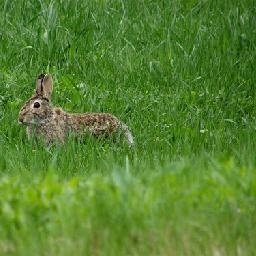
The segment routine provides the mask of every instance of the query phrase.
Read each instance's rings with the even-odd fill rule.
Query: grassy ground
[[[0,255],[224,255],[254,255],[256,239],[256,207],[255,203],[256,191],[256,96],[255,92],[256,40],[255,4],[253,0],[241,1],[177,1],[113,1],[109,0],[79,1],[6,0],[1,2],[0,19],[0,242]],[[136,141],[136,147],[131,150],[123,143],[117,144],[87,138],[83,143],[70,140],[63,146],[55,146],[48,150],[38,143],[27,141],[24,128],[17,123],[17,116],[20,108],[33,91],[36,76],[42,72],[49,72],[53,74],[55,85],[53,99],[55,104],[73,112],[94,111],[110,112],[119,117],[131,127]]]

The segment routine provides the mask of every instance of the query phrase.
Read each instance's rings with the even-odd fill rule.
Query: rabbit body
[[[81,136],[89,133],[97,137],[108,137],[114,135],[123,134],[127,140],[128,144],[131,145],[134,143],[132,135],[127,125],[122,122],[116,117],[108,113],[66,113],[63,109],[54,107],[51,104],[50,99],[52,91],[52,78],[48,75],[40,75],[37,80],[36,93],[33,97],[28,100],[21,109],[19,115],[19,121],[23,124],[27,126],[27,134],[30,139],[33,136],[42,138],[47,145],[55,141],[59,141],[64,142],[66,137],[71,133],[80,137]]]

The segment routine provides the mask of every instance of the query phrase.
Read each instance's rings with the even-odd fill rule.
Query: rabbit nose
[[[22,119],[24,118],[20,116],[19,118],[19,122],[22,123],[24,119]]]

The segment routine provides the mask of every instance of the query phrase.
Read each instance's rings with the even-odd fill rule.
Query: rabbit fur
[[[24,104],[19,113],[19,122],[26,126],[28,138],[35,136],[43,139],[47,145],[48,145],[56,141],[64,142],[66,137],[71,133],[80,136],[89,133],[97,137],[106,137],[119,134],[123,134],[130,146],[134,144],[133,137],[127,125],[122,122],[116,117],[108,113],[67,113],[62,108],[54,107],[51,103],[51,96],[53,89],[53,81],[51,75],[40,74],[36,82],[36,90],[34,95]]]

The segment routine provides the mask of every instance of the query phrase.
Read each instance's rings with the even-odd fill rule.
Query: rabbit
[[[107,113],[67,113],[62,108],[54,107],[51,103],[51,96],[53,89],[53,80],[51,75],[42,74],[38,76],[36,83],[36,89],[35,93],[24,105],[20,110],[18,119],[20,123],[27,127],[27,135],[29,139],[33,136],[41,138],[48,145],[49,145],[57,141],[64,143],[65,140],[70,133],[81,136],[89,133],[96,137],[106,137],[121,134],[123,134],[130,146],[134,145],[134,139],[127,125],[111,114]]]

